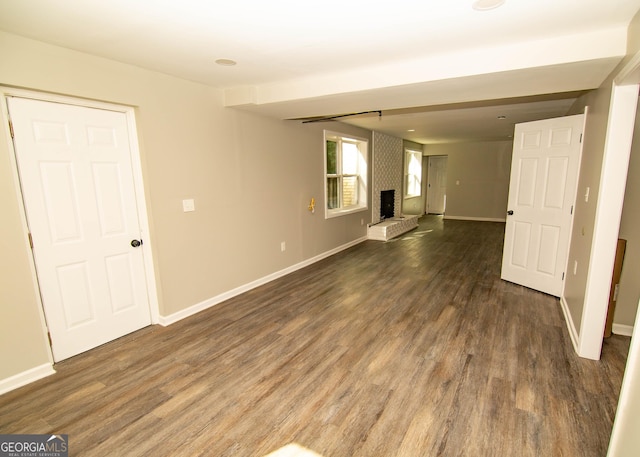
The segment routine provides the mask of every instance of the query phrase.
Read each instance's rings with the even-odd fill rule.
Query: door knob
[[[514,213],[514,211],[512,210],[508,210],[507,213],[507,215],[513,215]]]
[[[135,239],[130,242],[131,246],[135,248],[140,246],[142,244],[142,240],[137,240]]]

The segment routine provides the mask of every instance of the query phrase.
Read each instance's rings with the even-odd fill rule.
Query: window
[[[326,202],[325,217],[333,217],[357,211],[367,209],[367,170],[368,140],[360,138],[348,137],[338,133],[328,131],[324,131],[325,148],[325,188]]]
[[[422,152],[408,149],[405,149],[405,169],[404,173],[405,177],[405,198],[421,196],[422,165]]]

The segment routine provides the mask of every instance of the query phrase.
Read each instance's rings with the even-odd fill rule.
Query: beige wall
[[[7,34],[0,33],[0,84],[134,106],[136,110],[158,288],[161,316],[168,316],[241,286],[366,236],[366,225],[361,225],[361,219],[370,220],[370,212],[325,220],[322,211],[311,213],[306,209],[313,196],[319,208],[323,208],[323,125],[273,120],[222,106],[222,92],[212,88],[153,72]],[[0,130],[0,210],[3,216],[2,231],[0,333],[0,381],[49,361],[31,269],[30,258],[6,130]],[[370,139],[371,132],[342,124],[340,131]],[[181,201],[186,198],[194,198],[196,212],[182,212]],[[286,252],[280,250],[281,240],[286,242]]]
[[[640,12],[634,18],[629,27],[629,35],[627,56],[598,89],[579,98],[568,114],[582,113],[588,107],[583,147],[582,159],[577,194],[582,197],[589,187],[589,201],[585,202],[584,198],[578,198],[576,203],[571,241],[569,252],[569,266],[577,262],[578,267],[575,275],[571,267],[565,282],[564,296],[573,326],[579,335],[583,315],[587,283],[588,267],[590,260],[600,179],[611,100],[613,79],[630,60],[633,55],[640,50],[640,44],[637,39],[640,34]],[[632,325],[633,320],[630,316],[637,305],[625,300],[616,312],[626,325]]]
[[[609,457],[629,457],[637,455],[640,444],[640,413],[640,341],[638,336],[640,329],[640,315],[636,314],[634,330],[617,411],[612,433],[611,444],[608,454]],[[626,315],[620,317],[626,321],[632,312],[632,306],[627,301],[632,293],[626,285],[629,280],[637,287],[638,283],[638,266],[636,257],[638,253],[637,247],[632,248],[631,243],[635,244],[640,243],[638,232],[638,184],[640,177],[639,163],[640,155],[639,133],[640,129],[639,117],[637,114],[633,143],[630,160],[630,165],[621,225],[621,233],[625,233],[630,243],[627,249],[633,249],[634,260],[627,260],[626,269],[623,273],[625,283],[620,286],[628,289],[624,300],[625,304],[620,306],[624,311],[619,311]],[[632,55],[640,51],[640,11],[635,17],[629,29],[628,42],[628,53]],[[632,227],[633,235],[628,232],[628,227]],[[615,319],[620,318],[616,311]],[[628,268],[631,261],[632,267]]]
[[[0,212],[2,219],[0,226],[0,339],[0,380],[49,363],[48,347],[39,309],[39,301],[33,279],[29,248],[23,224],[22,210],[16,195],[17,185],[12,172],[13,164],[9,155],[5,151],[8,140],[4,126],[0,130],[0,188]]]
[[[636,115],[636,124],[629,166],[619,238],[627,239],[627,245],[614,318],[614,324],[633,326],[636,319],[636,315],[640,298],[640,109]]]
[[[566,277],[563,295],[570,313],[573,326],[579,334],[585,298],[588,270],[595,219],[597,200],[608,118],[611,94],[612,77],[610,78],[597,90],[593,91],[582,97],[574,104],[569,114],[583,113],[588,105],[588,110],[583,141],[583,149],[574,215],[573,228],[568,258],[569,271]],[[586,193],[588,187],[590,197],[587,203],[583,197]],[[577,268],[574,273],[575,262],[577,262]]]
[[[614,323],[622,325],[634,325],[640,298],[640,168],[640,100],[639,100],[630,160],[620,231],[620,238],[627,239],[627,250],[621,280],[616,312],[614,316]],[[629,28],[628,41],[628,54],[633,55],[640,52],[640,11],[635,17]]]
[[[512,149],[512,141],[492,142],[437,144],[424,145],[424,154],[428,156],[435,155],[448,155],[447,170],[447,196],[446,217],[453,217],[504,220],[506,216]]]

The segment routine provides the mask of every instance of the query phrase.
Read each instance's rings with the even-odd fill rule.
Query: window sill
[[[325,210],[325,219],[333,218],[347,215],[359,212],[365,211],[369,208],[367,207],[354,207],[356,208],[352,208],[341,210]]]

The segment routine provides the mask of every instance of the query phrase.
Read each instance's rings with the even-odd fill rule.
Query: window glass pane
[[[334,209],[339,207],[338,198],[338,178],[333,177],[329,177],[327,180],[327,209]]]
[[[358,178],[355,176],[345,176],[342,181],[343,182],[342,195],[343,207],[347,207],[355,205],[358,203],[358,197],[357,190]]]
[[[328,140],[326,142],[326,153],[327,155],[326,160],[327,170],[327,174],[337,174],[337,142]]]
[[[406,196],[419,196],[421,192],[422,158],[421,152],[411,151],[407,151],[406,158],[406,168],[405,172],[406,180],[405,184]]]
[[[408,176],[407,179],[407,194],[410,196],[415,196],[420,195],[420,183],[416,178],[415,176]]]
[[[352,143],[344,142],[342,145],[342,174],[358,174],[358,159],[359,153],[357,145]]]
[[[409,167],[409,174],[411,174],[415,176],[417,176],[421,174],[421,163],[420,159],[421,157],[417,154],[411,154],[410,156]]]
[[[338,133],[325,130],[323,140],[325,144],[324,148],[326,172],[325,178],[326,196],[325,218],[336,217],[367,208],[367,163],[368,157],[367,150],[368,140],[352,137],[346,137]]]

